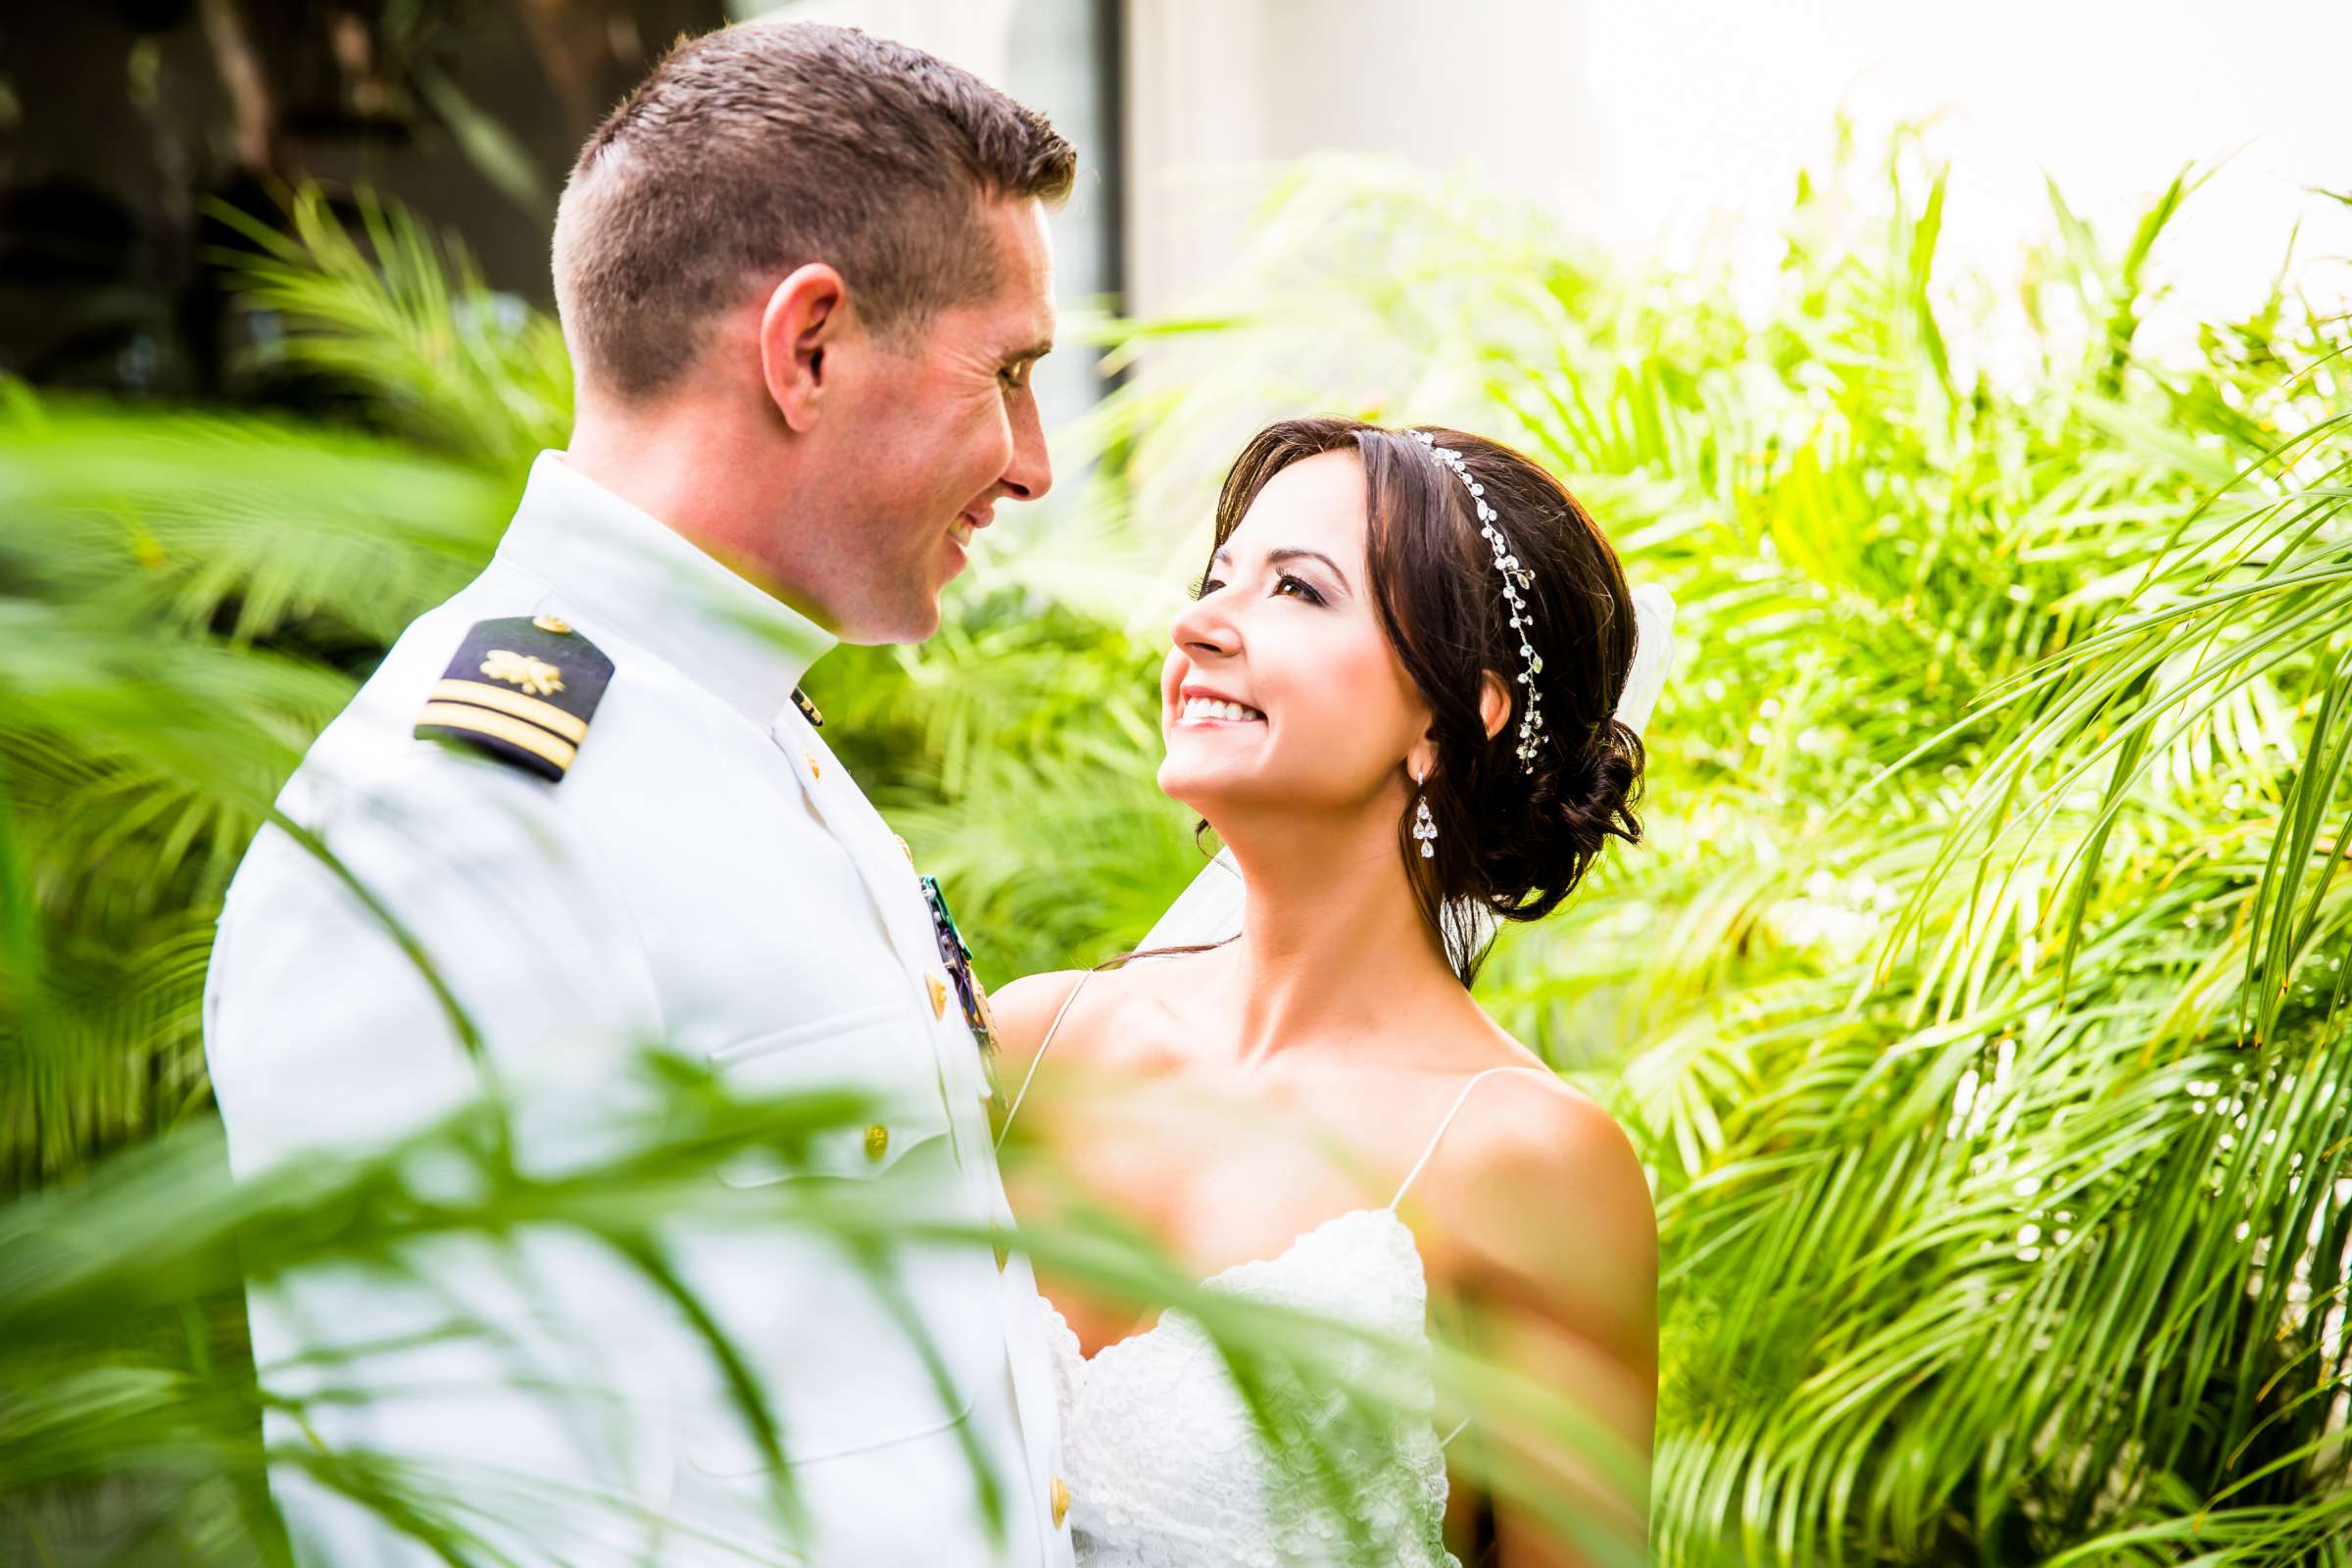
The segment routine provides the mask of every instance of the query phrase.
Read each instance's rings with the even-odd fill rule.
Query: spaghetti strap
[[[1004,1120],[997,1135],[996,1144],[1000,1149],[1022,1103],[1049,1046],[1083,987],[1101,969],[1099,965],[1083,971],[1064,999],[1032,1055],[1021,1084],[1005,1113]]]
[[[1387,1206],[1390,1211],[1394,1211],[1434,1155],[1443,1138],[1479,1083],[1494,1074],[1503,1072],[1519,1072],[1537,1074],[1549,1079],[1554,1076],[1548,1069],[1506,1065],[1481,1070],[1467,1081],[1427,1146]]]

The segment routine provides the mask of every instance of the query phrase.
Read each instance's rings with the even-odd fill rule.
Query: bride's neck
[[[1394,840],[1360,834],[1320,839],[1310,829],[1291,827],[1261,838],[1229,843],[1245,879],[1246,906],[1233,1002],[1237,1026],[1234,1042],[1244,1061],[1261,1061],[1283,1051],[1319,1045],[1359,1046],[1373,1034],[1394,1028],[1416,1002],[1458,996],[1459,986],[1446,964],[1442,946],[1420,916]]]

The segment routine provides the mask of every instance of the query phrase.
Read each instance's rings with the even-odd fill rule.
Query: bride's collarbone
[[[1399,1026],[1389,1039],[1344,1038],[1299,1041],[1271,1055],[1247,1059],[1218,1040],[1216,1024],[1188,1011],[1161,984],[1139,984],[1124,971],[1105,971],[1095,979],[1119,981],[1084,1016],[1073,1006],[1055,1038],[1054,1053],[1069,1047],[1062,1078],[1095,1103],[1079,1126],[1104,1132],[1107,1120],[1119,1121],[1118,1137],[1140,1130],[1127,1122],[1161,1120],[1187,1139],[1201,1136],[1200,1117],[1233,1119],[1232,1135],[1254,1129],[1281,1140],[1320,1144],[1362,1168],[1371,1187],[1390,1174],[1400,1177],[1451,1097],[1473,1072],[1506,1059],[1494,1046],[1527,1055],[1480,1015],[1493,1040],[1464,1041],[1465,1049],[1430,1051],[1431,1030]]]

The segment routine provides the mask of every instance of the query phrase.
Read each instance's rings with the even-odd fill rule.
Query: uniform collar
[[[570,466],[557,451],[544,451],[537,457],[517,511],[496,551],[498,561],[535,576],[559,591],[561,612],[577,618],[586,636],[605,627],[671,663],[682,675],[715,692],[763,728],[773,722],[811,664],[839,640],[807,616],[755,586],[659,520]]]

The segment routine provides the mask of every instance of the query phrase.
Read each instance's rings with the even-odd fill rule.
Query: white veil
[[[1242,927],[1245,903],[1243,876],[1229,850],[1222,850],[1175,900],[1140,945],[1143,949],[1216,943],[1238,935]],[[1633,591],[1637,619],[1637,640],[1634,660],[1615,717],[1639,734],[1644,731],[1669,674],[1674,645],[1673,625],[1676,608],[1670,593],[1656,585],[1644,585]],[[1482,909],[1475,911],[1491,926],[1494,917]]]

